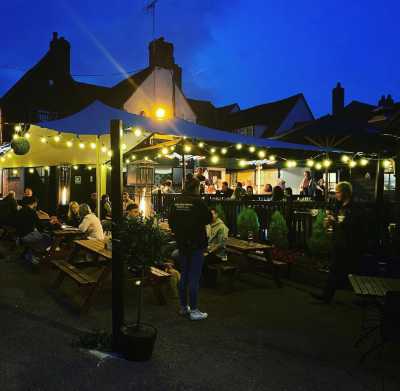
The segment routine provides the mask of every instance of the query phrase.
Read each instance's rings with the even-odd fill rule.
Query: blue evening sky
[[[318,116],[330,112],[330,91],[338,80],[346,87],[346,102],[355,99],[375,104],[381,95],[390,93],[397,101],[400,97],[400,58],[398,24],[399,0],[200,0],[158,0],[156,36],[161,35],[175,44],[175,61],[183,67],[184,89],[188,97],[212,100],[217,106],[237,102],[242,108],[283,98],[300,92],[304,93],[314,113]],[[81,81],[112,86],[124,76],[114,74],[124,71],[134,71],[147,66],[147,46],[152,37],[151,18],[145,11],[146,0],[1,0],[0,5],[0,96],[22,76],[20,69],[27,69],[35,64],[46,51],[53,31],[57,31],[68,39],[72,46],[72,74],[102,74],[96,77],[76,77]]]

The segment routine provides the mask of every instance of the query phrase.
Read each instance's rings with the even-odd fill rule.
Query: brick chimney
[[[177,85],[181,88],[182,82],[182,69],[175,63],[174,54],[174,48],[173,44],[165,41],[164,37],[161,37],[149,43],[149,66],[153,68],[158,67],[169,69],[173,71],[174,79]]]
[[[68,41],[63,37],[58,38],[58,32],[53,32],[53,36],[51,42],[50,40],[50,45],[49,56],[51,60],[53,68],[57,73],[60,76],[70,75],[70,45]]]
[[[344,108],[344,96],[345,92],[343,87],[342,87],[340,82],[338,82],[336,86],[332,91],[332,115],[336,115],[342,112]]]

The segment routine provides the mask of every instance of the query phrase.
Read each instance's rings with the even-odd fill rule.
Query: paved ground
[[[145,295],[146,310],[145,320],[158,328],[159,334],[153,359],[147,363],[131,363],[115,358],[102,359],[73,347],[71,342],[76,341],[80,329],[108,329],[110,324],[110,289],[104,289],[88,316],[80,317],[66,305],[77,290],[73,284],[66,284],[60,297],[48,292],[48,285],[54,276],[50,274],[38,274],[13,259],[0,259],[0,344],[2,356],[0,363],[0,391],[107,390],[250,390],[281,391],[380,390],[381,365],[375,357],[361,367],[358,363],[359,352],[352,346],[360,324],[360,309],[352,303],[353,298],[350,292],[341,292],[336,303],[328,307],[315,304],[308,297],[305,287],[286,286],[282,289],[275,288],[272,281],[253,277],[251,283],[239,283],[235,292],[225,296],[212,290],[202,290],[202,307],[211,314],[206,322],[193,323],[178,317],[173,299],[166,307],[156,306],[150,290]],[[385,390],[400,390],[399,359],[394,346],[386,350],[384,357]],[[133,287],[127,287],[127,319],[133,319],[135,293]]]

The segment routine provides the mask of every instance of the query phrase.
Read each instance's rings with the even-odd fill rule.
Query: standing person
[[[69,225],[78,228],[81,222],[81,218],[79,212],[79,205],[76,201],[72,201],[69,203],[69,207],[67,215],[66,222]]]
[[[317,183],[315,191],[315,194],[316,200],[321,201],[323,201],[325,198],[325,186],[324,179],[322,178],[320,178]]]
[[[104,240],[104,234],[102,226],[100,221],[96,215],[92,213],[90,207],[86,204],[81,204],[79,209],[79,213],[82,219],[82,221],[79,227],[80,231],[87,234],[88,238],[96,239],[100,240]]]
[[[123,192],[122,194],[123,212],[126,213],[127,206],[131,204],[134,204],[134,202],[130,197],[129,193],[127,192]]]
[[[90,198],[88,201],[87,205],[88,205],[93,213],[96,213],[97,209],[97,193],[91,193]]]
[[[233,193],[233,190],[229,187],[228,182],[224,181],[223,183],[222,181],[222,186],[221,190],[217,191],[217,195],[222,196],[220,197],[228,198],[232,197]]]
[[[111,219],[112,215],[112,211],[111,204],[109,197],[109,195],[105,194],[103,195],[102,196],[100,206],[100,220],[103,221],[101,220]]]
[[[198,167],[195,171],[195,173],[194,178],[198,180],[200,183],[200,192],[202,195],[205,191],[205,182],[207,178],[206,177],[204,174],[205,174],[204,169],[200,167]]]
[[[211,222],[211,214],[206,205],[200,198],[200,184],[197,179],[193,178],[185,181],[183,193],[175,202],[172,206],[169,217],[169,224],[175,236],[179,253],[179,259],[181,267],[181,279],[179,285],[179,292],[181,309],[179,314],[188,315],[191,320],[200,320],[208,318],[208,314],[201,312],[198,308],[198,297],[199,283],[203,267],[204,259],[204,252],[208,245],[206,230],[206,226]],[[187,293],[189,289],[189,304],[188,306]]]
[[[358,269],[362,251],[363,229],[362,214],[357,210],[352,201],[352,185],[348,182],[341,182],[337,184],[335,194],[338,205],[337,210],[327,216],[326,225],[333,228],[331,259],[331,264],[327,282],[322,294],[312,294],[313,297],[326,303],[331,302],[337,289],[347,281],[347,275],[354,272]]]
[[[305,172],[304,170],[304,175],[299,187],[300,195],[309,196],[311,196],[310,191],[312,179],[311,176],[311,172],[307,170]]]
[[[286,186],[286,182],[283,178],[279,178],[277,182],[277,185],[275,185],[279,187],[284,191]]]

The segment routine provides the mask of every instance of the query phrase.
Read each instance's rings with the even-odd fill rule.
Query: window
[[[37,113],[37,119],[39,122],[53,120],[58,118],[58,113],[54,112],[51,112],[43,110],[38,110]]]
[[[246,136],[254,136],[254,125],[250,125],[242,128],[236,129],[235,128],[234,133]]]
[[[394,173],[385,173],[384,176],[384,190],[387,191],[394,191],[396,186],[396,179]]]

